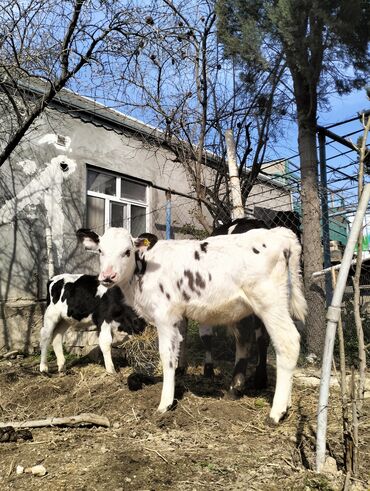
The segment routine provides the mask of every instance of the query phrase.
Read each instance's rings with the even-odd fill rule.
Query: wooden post
[[[229,171],[229,175],[231,194],[231,199],[233,207],[232,210],[232,219],[243,218],[245,214],[243,205],[242,200],[240,184],[237,163],[235,144],[231,128],[225,131],[225,138],[227,150],[228,163]]]
[[[171,238],[171,191],[167,189],[166,194],[166,240],[170,240]]]
[[[45,226],[45,232],[46,248],[47,252],[48,268],[48,277],[49,279],[53,277],[55,273],[53,251],[52,231],[50,225]]]

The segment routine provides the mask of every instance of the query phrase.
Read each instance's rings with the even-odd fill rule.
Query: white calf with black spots
[[[163,413],[172,406],[174,400],[175,374],[181,338],[178,325],[185,317],[207,325],[231,325],[254,313],[262,320],[272,340],[276,354],[277,376],[275,394],[270,415],[273,422],[277,423],[285,413],[290,402],[293,372],[299,355],[300,337],[291,316],[304,321],[307,307],[302,291],[300,272],[300,260],[301,248],[297,238],[293,232],[285,228],[257,229],[241,234],[211,237],[204,241],[188,240],[159,241],[153,249],[141,252],[142,239],[134,239],[124,228],[110,228],[101,238],[94,232],[84,229],[76,233],[87,249],[100,251],[100,280],[104,286],[119,286],[122,290],[126,301],[140,316],[157,327],[160,353],[163,369],[163,388],[158,410]]]
[[[48,348],[51,342],[57,359],[58,371],[62,372],[65,367],[65,359],[63,351],[63,335],[69,327],[95,325],[99,331],[99,345],[103,355],[106,371],[111,374],[115,374],[115,370],[111,355],[112,335],[113,330],[123,331],[128,334],[141,333],[145,327],[145,322],[137,317],[133,309],[124,303],[124,297],[120,288],[113,288],[109,289],[100,283],[97,276],[78,274],[62,274],[54,276],[49,282],[47,289],[47,305],[44,316],[43,326],[40,333],[41,360],[40,365],[40,372],[48,372],[47,357]]]

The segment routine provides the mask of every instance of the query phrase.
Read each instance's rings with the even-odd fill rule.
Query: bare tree
[[[130,48],[133,39],[140,35],[141,20],[137,13],[139,9],[129,2],[116,2],[77,0],[72,0],[56,3],[49,0],[12,0],[0,6],[0,19],[3,33],[0,38],[0,103],[7,109],[3,111],[7,118],[0,136],[0,167],[6,161],[38,117],[54,98],[60,90],[71,85],[77,75],[82,79],[102,67],[107,60],[115,36],[121,36],[121,45],[125,44],[125,50],[121,52],[121,63],[128,62],[131,55]]]
[[[273,104],[280,112],[287,101],[275,91],[283,72],[282,58],[278,52],[271,59],[271,72],[263,76],[257,71],[242,74],[237,71],[235,64],[225,59],[222,50],[217,41],[215,26],[214,2],[203,0],[199,2],[175,2],[164,0],[162,5],[152,4],[151,15],[146,17],[146,36],[138,43],[134,59],[121,76],[125,82],[121,93],[115,94],[115,98],[121,100],[123,108],[142,117],[145,111],[145,119],[163,130],[166,143],[172,151],[177,162],[184,167],[196,199],[196,217],[206,230],[210,231],[210,226],[205,217],[205,209],[215,220],[229,221],[231,208],[226,158],[225,131],[229,128],[233,130],[237,148],[242,191],[244,203],[255,182],[264,159],[268,139],[274,120]],[[212,181],[205,173],[206,161],[214,170]]]
[[[205,217],[207,211],[215,220],[229,220],[231,206],[228,186],[224,132],[229,128],[233,130],[236,142],[243,199],[246,199],[257,177],[265,156],[267,140],[274,122],[273,107],[280,111],[286,102],[275,92],[283,71],[282,57],[278,52],[271,56],[271,69],[268,75],[254,71],[239,73],[234,62],[226,61],[216,38],[214,2],[209,0],[194,2],[164,0],[141,6],[133,0],[128,2],[118,0],[114,2],[77,0],[55,3],[50,0],[16,0],[0,7],[0,18],[5,31],[0,40],[0,102],[6,109],[7,119],[0,134],[0,167],[34,125],[37,118],[63,88],[68,87],[136,115],[162,129],[166,143],[185,170],[196,198],[196,219],[209,231],[209,224]],[[207,160],[214,169],[214,177],[211,183],[204,172],[204,164]]]

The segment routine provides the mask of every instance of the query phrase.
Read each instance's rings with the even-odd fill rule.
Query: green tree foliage
[[[341,0],[217,0],[218,34],[228,56],[240,62],[247,72],[250,67],[257,65],[261,71],[268,71],[271,53],[282,52],[286,63],[290,80],[285,87],[291,90],[296,107],[302,186],[302,211],[305,291],[309,306],[309,315],[307,326],[309,349],[321,355],[325,321],[324,311],[325,307],[322,285],[314,284],[311,276],[313,272],[322,269],[320,214],[316,145],[316,125],[318,105],[326,102],[326,97],[334,90],[342,94],[365,85],[370,66],[369,44],[370,36],[370,0],[355,0],[351,2]]]
[[[218,18],[218,33],[227,54],[248,65],[259,64],[261,68],[268,68],[266,61],[272,51],[283,50],[294,83],[298,77],[310,87],[320,85],[319,97],[324,96],[334,88],[340,93],[345,93],[365,85],[370,66],[369,48],[370,0],[339,1],[335,0],[324,1],[302,0],[218,0],[215,5]]]

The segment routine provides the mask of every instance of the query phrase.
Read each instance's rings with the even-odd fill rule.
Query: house
[[[38,346],[38,336],[46,294],[47,278],[61,272],[93,273],[97,271],[97,256],[92,254],[87,255],[77,243],[74,232],[81,227],[89,227],[101,234],[107,226],[125,226],[135,236],[145,231],[154,233],[165,239],[167,202],[166,191],[171,188],[171,232],[174,237],[184,237],[186,231],[200,227],[194,218],[194,197],[184,169],[165,145],[163,134],[157,129],[86,98],[64,90],[55,99],[33,126],[7,163],[1,168],[0,193],[0,234],[2,246],[0,253],[0,347],[30,351]],[[254,201],[262,206],[275,207],[280,210],[291,210],[290,190],[285,186],[262,177],[253,191]],[[212,180],[213,173],[212,164],[204,168],[205,180]],[[253,206],[253,199],[249,198],[248,207]]]

